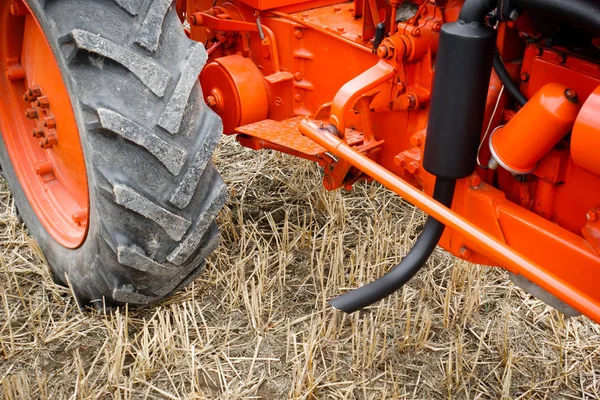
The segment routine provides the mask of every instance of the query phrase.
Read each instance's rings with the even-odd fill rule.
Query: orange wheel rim
[[[89,195],[84,157],[73,108],[56,59],[39,23],[28,7],[19,1],[4,1],[0,7],[0,116],[3,139],[13,167],[22,188],[35,214],[49,234],[60,244],[68,248],[77,248],[84,242],[88,227]]]

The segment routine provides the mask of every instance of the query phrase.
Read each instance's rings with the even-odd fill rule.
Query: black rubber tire
[[[190,40],[186,37],[172,0],[28,0],[29,4],[42,27],[58,61],[71,99],[80,134],[87,169],[90,203],[89,231],[85,242],[78,249],[67,249],[56,242],[41,225],[20,187],[3,142],[0,148],[0,162],[20,213],[31,235],[37,240],[58,282],[72,286],[80,306],[92,305],[99,309],[126,304],[148,306],[168,296],[188,283],[203,270],[206,257],[218,246],[219,236],[214,219],[227,198],[226,186],[212,164],[211,158],[222,132],[222,122],[204,103],[197,77],[207,58],[203,45]]]

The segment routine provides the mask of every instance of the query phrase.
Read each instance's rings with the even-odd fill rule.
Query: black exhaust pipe
[[[445,226],[434,218],[428,217],[423,229],[414,245],[402,261],[382,277],[377,280],[329,301],[330,306],[347,313],[352,313],[383,299],[398,290],[406,283],[420,270],[435,248],[443,233]],[[433,197],[447,207],[451,207],[456,181],[451,179],[438,178],[435,185]]]
[[[441,30],[425,149],[424,166],[429,172],[437,176],[433,198],[446,206],[451,207],[457,179],[469,176],[475,170],[476,156],[482,126],[495,46],[495,31],[484,24],[485,15],[496,5],[496,0],[466,0],[457,22],[443,25]],[[335,308],[348,313],[355,312],[388,296],[399,289],[420,270],[435,248],[444,230],[444,225],[430,216],[417,241],[403,260],[381,278],[369,284],[338,297],[328,302]]]

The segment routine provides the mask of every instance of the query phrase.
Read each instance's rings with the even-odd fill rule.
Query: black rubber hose
[[[333,299],[329,301],[330,306],[347,313],[351,313],[361,309],[381,300],[398,290],[406,283],[420,270],[435,248],[446,226],[433,218],[429,216],[415,244],[400,263],[378,280]],[[455,190],[456,180],[440,178],[438,177],[435,184],[433,198],[450,208]]]
[[[548,15],[570,23],[575,26],[585,30],[597,36],[600,36],[600,3],[596,0],[518,0],[517,4],[520,8],[528,10],[538,10]]]
[[[528,101],[524,94],[520,90],[516,83],[512,79],[505,66],[499,54],[495,52],[493,60],[493,67],[496,73],[506,89],[515,100],[521,107],[525,105]]]

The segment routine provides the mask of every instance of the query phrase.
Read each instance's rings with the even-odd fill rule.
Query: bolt
[[[411,161],[413,162],[408,163],[406,167],[406,170],[410,173],[415,175],[419,174],[420,170],[419,164],[415,161]]]
[[[542,56],[544,52],[544,49],[541,47],[537,47],[536,50],[536,55],[538,56]]]
[[[42,128],[37,127],[32,130],[32,136],[38,138],[44,137],[45,135],[45,130]]]
[[[566,61],[566,56],[564,54],[558,53],[560,54],[557,54],[556,58],[559,63],[565,63]]]
[[[481,183],[481,178],[479,175],[475,174],[473,174],[469,179],[469,184],[471,188],[475,189],[479,187]]]
[[[420,28],[417,27],[413,29],[412,28],[411,35],[415,37],[419,37],[421,33],[421,32]]]
[[[212,108],[216,106],[217,104],[217,100],[215,96],[213,95],[208,95],[206,98],[206,102],[208,106]]]
[[[393,51],[386,46],[384,45],[382,45],[377,48],[377,54],[380,58],[384,59],[388,59],[392,57],[393,55]]]
[[[34,119],[38,117],[38,112],[37,108],[30,108],[26,110],[25,115],[28,119]]]
[[[294,34],[294,35],[297,39],[301,39],[303,37],[303,33],[301,29],[295,29]]]
[[[341,10],[341,6],[337,5],[338,6],[334,6],[334,12],[342,11]]]
[[[590,210],[586,213],[586,217],[588,221],[595,221],[597,219],[597,215],[595,210]]]
[[[409,93],[405,95],[404,96],[403,102],[406,109],[410,110],[416,108],[417,104],[417,99],[415,95],[411,93]]]
[[[45,109],[49,108],[49,102],[47,97],[46,96],[42,96],[38,98],[35,104],[38,107]]]
[[[308,18],[309,16],[310,15],[306,12],[305,12],[303,13],[302,14],[302,18]]]
[[[42,91],[40,87],[37,85],[35,85],[31,87],[30,92],[30,97],[32,97],[35,99],[36,99],[42,95]]]
[[[56,120],[52,117],[48,117],[44,119],[43,126],[50,129],[56,128]]]
[[[467,258],[471,256],[472,255],[472,251],[468,248],[464,246],[462,246],[459,251],[460,256],[464,258]]]
[[[512,21],[516,21],[519,16],[518,10],[515,9],[511,11],[509,15],[509,19]]]
[[[578,96],[576,92],[574,90],[570,89],[566,89],[564,93],[564,94],[567,99],[573,103],[577,103],[578,101]]]
[[[5,75],[10,82],[15,82],[23,80],[25,76],[25,72],[18,62],[13,61],[9,61],[8,63],[7,61],[7,70],[5,73]]]
[[[433,24],[432,29],[435,32],[439,32],[441,29],[442,24],[441,22],[437,22]]]
[[[299,81],[302,80],[303,76],[303,74],[299,71],[294,74],[294,76],[295,80]]]
[[[406,164],[406,157],[402,154],[398,154],[398,155],[394,157],[394,164],[398,166],[404,167]]]
[[[520,78],[522,82],[528,82],[530,77],[528,73],[526,72],[524,72],[520,74]]]
[[[325,189],[329,191],[332,190],[333,190],[333,183],[332,179],[329,175],[325,175],[323,179],[323,185]]]
[[[345,32],[344,31],[344,27],[340,27],[342,26],[338,27],[337,26],[337,31],[341,33]]]
[[[301,102],[303,99],[303,97],[301,93],[296,93],[294,96],[294,100],[297,102]]]
[[[417,134],[415,134],[410,137],[410,141],[411,145],[416,146],[420,146],[422,143],[422,139],[421,135]]]
[[[40,147],[44,149],[52,148],[53,146],[57,144],[57,139],[56,134],[52,131],[48,132],[46,132],[45,137],[41,140],[39,142]]]

